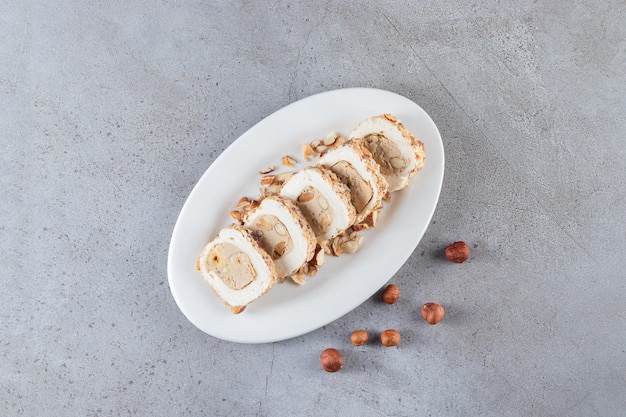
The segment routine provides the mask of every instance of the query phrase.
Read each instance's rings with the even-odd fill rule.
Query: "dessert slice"
[[[320,166],[314,167],[305,167],[290,178],[283,186],[281,190],[281,195],[293,200],[298,206],[311,226],[318,240],[329,240],[355,223],[356,211],[351,202],[350,190],[332,171]]]
[[[272,259],[255,239],[251,232],[238,225],[230,225],[221,230],[216,238],[206,245],[199,258],[199,266],[203,276],[225,304],[232,307],[231,309],[234,313],[241,312],[248,304],[264,294],[273,287],[277,280],[276,268]]]
[[[328,152],[321,157],[319,164],[333,171],[342,182],[350,188],[351,201],[356,211],[356,223],[362,222],[372,210],[380,207],[382,199],[388,190],[388,183],[380,171],[380,167],[361,140],[356,139],[348,142],[342,146]]]
[[[295,272],[313,257],[316,245],[316,238],[313,230],[296,204],[288,198],[277,196],[269,196],[260,201],[260,205],[249,212],[244,219],[244,226],[253,232],[264,248],[275,262],[278,278],[282,278]]]
[[[400,190],[408,185],[409,178],[423,167],[425,156],[423,143],[404,127],[396,117],[389,114],[385,114],[364,120],[351,133],[351,139],[362,139],[365,147],[372,153],[374,159],[380,166],[380,170],[389,184],[389,191]]]

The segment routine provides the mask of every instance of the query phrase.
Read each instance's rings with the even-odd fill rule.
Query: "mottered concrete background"
[[[621,1],[483,2],[398,1],[352,2],[156,1],[46,2],[0,2],[0,249],[2,288],[0,292],[0,407],[6,416],[176,416],[199,415],[232,416],[623,416],[626,411],[626,260],[626,146],[626,3]],[[255,123],[287,104],[316,93],[342,87],[374,87],[400,93],[428,111],[442,134],[446,155],[446,169],[440,200],[429,228],[412,256],[390,280],[401,288],[402,299],[389,307],[375,296],[332,324],[291,340],[259,345],[234,344],[202,333],[183,317],[170,294],[166,269],[169,239],[180,209],[196,181],[222,151]],[[331,375],[320,370],[318,354],[330,345],[344,352],[345,367]],[[447,262],[440,253],[455,239],[469,242],[473,257],[461,266]],[[446,318],[437,326],[427,326],[418,315],[420,305],[433,300],[446,306]],[[398,348],[381,348],[375,336],[391,326],[404,336]],[[366,327],[375,340],[359,349],[349,344],[351,331]]]

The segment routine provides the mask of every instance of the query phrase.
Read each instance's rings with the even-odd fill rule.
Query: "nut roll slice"
[[[395,116],[388,114],[384,114],[364,120],[354,129],[350,136],[351,139],[362,139],[366,148],[372,153],[373,157],[380,166],[380,170],[389,184],[389,191],[395,191],[406,187],[411,176],[423,168],[425,157],[424,144],[407,130]]]
[[[362,222],[372,210],[380,207],[382,199],[388,190],[388,183],[380,172],[380,168],[373,158],[371,153],[367,150],[361,140],[356,139],[348,142],[344,145],[326,153],[321,157],[319,164],[333,171],[348,187],[351,193],[351,200],[356,210],[356,223]]]
[[[259,206],[250,211],[244,220],[244,226],[252,231],[258,238],[266,251],[273,259],[276,265],[278,277],[282,278],[295,272],[312,258],[316,247],[316,238],[312,228],[297,205],[290,199],[279,196],[268,196],[261,201]]]
[[[217,237],[206,245],[199,258],[200,270],[205,279],[225,304],[232,307],[232,312],[241,312],[244,307],[264,294],[275,285],[277,278],[276,268],[274,262],[251,233],[240,225],[230,225],[221,230]]]
[[[282,195],[296,202],[298,206],[313,229],[318,240],[328,240],[354,224],[356,217],[356,211],[351,202],[350,190],[332,171],[321,166],[307,167],[298,172],[285,183],[281,191]]]

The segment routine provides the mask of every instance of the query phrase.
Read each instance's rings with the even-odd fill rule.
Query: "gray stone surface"
[[[0,293],[0,408],[6,416],[214,415],[219,416],[623,416],[626,412],[626,260],[626,150],[626,4],[622,1],[476,2],[404,1],[296,3],[169,1],[149,2],[7,1],[0,2],[0,256],[3,289]],[[403,299],[391,308],[372,298],[339,320],[304,336],[274,344],[244,345],[220,341],[199,331],[181,315],[168,289],[166,266],[169,239],[180,208],[196,181],[221,151],[255,123],[286,104],[323,90],[357,86],[376,87],[400,93],[420,104],[436,120],[446,149],[446,173],[439,204],[429,229],[411,258],[392,279],[402,289]],[[356,349],[349,344],[349,333],[362,326],[375,333],[392,326],[404,334],[400,347],[384,349],[375,343]],[[343,350],[347,364],[341,372],[329,375],[319,369],[318,354],[329,345]],[[471,243],[473,258],[461,266],[443,261],[440,250],[455,239]],[[433,299],[447,307],[445,321],[431,328],[419,319],[419,305]]]

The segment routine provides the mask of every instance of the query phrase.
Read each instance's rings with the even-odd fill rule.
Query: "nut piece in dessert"
[[[231,217],[234,220],[238,223],[241,224],[242,222],[242,212],[238,210],[231,210],[229,213]]]
[[[336,372],[340,370],[343,366],[344,362],[343,358],[340,352],[336,349],[332,348],[329,348],[324,350],[320,356],[320,362],[323,369],[328,372]]]
[[[322,140],[322,144],[325,146],[329,146],[333,145],[336,141],[338,136],[337,134],[333,132],[334,133],[330,133]]]
[[[274,175],[266,175],[261,178],[260,183],[261,185],[266,187],[272,185],[274,181],[275,177]]]
[[[273,184],[281,185],[281,186],[290,178],[294,175],[294,172],[282,172],[284,173],[277,174],[273,180]]]
[[[399,300],[400,296],[400,292],[399,288],[395,285],[393,284],[389,284],[384,290],[382,294],[382,298],[385,303],[390,304],[394,304]]]
[[[448,260],[452,262],[458,263],[462,263],[468,259],[470,254],[470,250],[467,244],[462,241],[452,243],[445,248],[445,254]]]
[[[444,316],[445,312],[443,306],[433,302],[428,302],[430,303],[426,303],[422,306],[421,313],[422,318],[429,324],[434,325],[440,322]]]
[[[291,281],[298,285],[304,285],[306,282],[302,274],[297,273],[293,273],[295,274],[290,275]]]
[[[310,144],[306,144],[306,142],[303,146],[303,157],[305,161],[307,161],[311,158],[315,157],[316,153],[316,151],[312,148]]]
[[[396,346],[400,343],[400,333],[397,331],[392,329],[388,329],[381,333],[380,338],[382,344],[387,347]]]
[[[368,333],[364,330],[357,330],[352,333],[350,339],[351,339],[351,343],[355,346],[361,346],[365,344],[368,340]]]
[[[232,314],[239,314],[245,310],[246,306],[232,306],[231,309]]]
[[[293,167],[297,162],[294,158],[288,155],[282,157],[282,164],[287,167]]]
[[[323,265],[325,261],[325,252],[323,247],[318,243],[316,246],[313,257],[312,258],[309,262],[309,265],[316,267],[319,267]]]
[[[351,254],[356,252],[360,247],[359,242],[358,240],[347,240],[349,241],[342,242],[341,245],[341,250],[344,254],[345,253]]]

